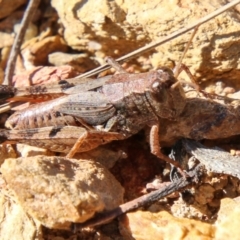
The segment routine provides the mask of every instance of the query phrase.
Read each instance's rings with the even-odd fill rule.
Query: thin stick
[[[198,183],[200,176],[201,178],[202,172],[202,165],[197,165],[196,168],[188,172],[187,175],[191,177],[187,178],[183,177],[173,182],[165,187],[142,196],[126,203],[121,205],[118,207],[112,210],[106,212],[102,214],[100,214],[92,219],[80,224],[73,224],[71,229],[75,232],[81,229],[81,228],[90,227],[94,227],[103,224],[105,224],[117,217],[118,217],[123,214],[137,209],[144,206],[151,204],[160,199],[176,191],[180,191],[184,190],[188,187],[192,186],[193,183]]]
[[[12,86],[12,78],[14,74],[14,71],[17,58],[21,46],[23,41],[24,35],[25,37],[26,30],[40,2],[40,0],[30,0],[26,10],[23,17],[20,28],[16,36],[13,44],[7,64],[4,81],[3,84],[7,85]]]
[[[152,43],[132,52],[121,57],[117,59],[116,60],[116,61],[121,63],[135,57],[148,51],[177,37],[187,32],[204,23],[217,16],[236,5],[240,2],[240,0],[235,0],[231,2],[211,13],[204,17],[200,19],[196,22],[187,26],[187,27],[181,29],[173,33],[168,36],[161,39],[157,42],[156,43]],[[97,74],[110,68],[109,64],[105,64],[101,66],[98,66],[100,67],[94,69],[79,76],[80,77],[89,77]]]

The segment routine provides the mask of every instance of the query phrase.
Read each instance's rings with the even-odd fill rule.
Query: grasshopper
[[[164,155],[159,153],[160,145],[171,145],[178,139],[183,137],[197,140],[204,139],[216,139],[229,137],[240,133],[239,121],[240,117],[240,106],[222,104],[209,98],[186,98],[182,86],[178,83],[171,70],[167,68],[161,68],[157,70],[146,73],[133,74],[123,73],[92,80],[86,79],[76,85],[73,80],[64,81],[52,86],[37,86],[24,89],[2,88],[7,92],[12,91],[16,97],[28,97],[33,94],[37,96],[46,93],[60,92],[64,96],[45,102],[33,105],[23,110],[15,112],[7,121],[6,126],[12,130],[1,130],[0,134],[2,141],[24,143],[49,149],[58,152],[68,152],[75,146],[68,156],[72,157],[75,152],[82,152],[90,150],[100,145],[116,140],[126,139],[146,127],[150,127],[150,145],[152,153],[167,161],[172,162]]]
[[[239,134],[239,130],[233,124],[233,120],[238,119],[238,114],[235,110],[219,104],[213,106],[208,99],[203,108],[199,111],[196,106],[186,99],[183,89],[174,76],[171,70],[163,67],[157,70],[147,73],[131,74],[123,73],[98,79],[93,81],[82,82],[76,86],[72,81],[62,81],[55,89],[53,86],[51,95],[58,98],[31,106],[24,110],[16,112],[7,120],[6,126],[12,130],[0,130],[1,141],[18,142],[44,147],[61,152],[67,152],[76,140],[76,142],[67,157],[71,157],[78,151],[86,151],[111,141],[125,139],[135,134],[145,127],[150,127],[150,142],[151,152],[160,158],[176,165],[176,163],[161,153],[159,141],[163,137],[164,141],[181,137],[200,138],[208,138],[209,134],[212,139],[216,136],[211,131],[220,125],[224,127],[228,121],[236,131],[225,131],[223,137]],[[37,95],[42,97],[49,92],[46,86],[30,87],[22,91],[14,89],[5,89],[1,92],[5,95],[10,93],[20,100],[25,98],[24,93]],[[186,29],[182,29],[182,33],[193,28],[224,11],[225,8],[220,11],[215,11],[210,17],[190,26]],[[214,119],[217,113],[217,117],[212,123],[200,116],[207,116]],[[155,43],[141,50],[142,52],[160,44]],[[194,122],[191,114],[200,118],[194,120],[202,122],[198,124]],[[226,9],[236,5],[239,1],[229,4]],[[176,123],[179,129],[172,126]],[[65,136],[69,141],[64,140]],[[201,134],[197,134],[199,129]],[[166,136],[170,132],[170,137]],[[180,129],[183,124],[184,128]]]
[[[160,152],[159,139],[158,135],[159,127],[159,118],[176,120],[185,107],[185,97],[184,92],[180,84],[176,84],[177,80],[170,69],[166,68],[162,68],[151,72],[134,74],[122,73],[116,75],[108,76],[95,80],[81,83],[75,86],[72,82],[64,81],[60,83],[61,93],[66,95],[52,100],[37,104],[32,105],[24,110],[18,111],[11,115],[5,125],[12,130],[1,130],[0,135],[2,141],[23,143],[45,148],[59,152],[67,152],[74,146],[67,156],[71,157],[77,152],[81,152],[90,150],[100,145],[116,140],[126,139],[146,127],[150,127],[150,142],[151,152],[161,158],[168,162],[176,164],[169,158]],[[41,86],[37,86],[20,90],[12,90],[16,97],[26,96],[32,94],[40,95],[47,92],[46,87]],[[53,92],[57,89],[57,85],[51,88]]]

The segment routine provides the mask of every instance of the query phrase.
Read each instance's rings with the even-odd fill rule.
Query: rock
[[[198,188],[195,193],[195,200],[201,205],[207,204],[208,203],[212,201],[214,197],[214,194],[215,190],[210,184],[204,183],[205,184],[201,184]]]
[[[173,32],[195,22],[199,19],[228,3],[227,0],[210,2],[206,0],[201,1],[181,0],[175,0],[170,2],[166,0],[140,1],[128,0],[124,1],[90,0],[83,3],[78,0],[62,0],[60,5],[58,0],[52,0],[52,5],[57,11],[64,27],[64,37],[69,46],[75,49],[88,51],[94,54],[100,62],[104,60],[99,59],[109,55],[115,58],[161,38],[168,35]],[[240,76],[238,69],[240,65],[239,59],[240,55],[237,50],[240,42],[239,23],[239,14],[236,10],[231,9],[208,22],[201,25],[186,56],[183,61],[197,77],[200,81],[213,80],[214,82],[227,80],[239,85],[236,81]],[[151,63],[155,68],[164,65],[173,66],[173,62],[179,61],[186,44],[190,38],[191,32],[177,38],[157,48],[157,51],[150,55]]]
[[[198,221],[192,219],[180,218],[176,218],[170,215],[168,212],[164,211],[157,213],[155,213],[140,211],[130,213],[126,214],[126,216],[121,218],[120,225],[120,231],[126,240],[134,239],[137,240],[150,240],[155,239],[162,240],[169,239],[173,240],[192,239],[202,239],[209,240],[213,239],[215,231],[215,227],[209,224]]]
[[[209,184],[211,184],[214,189],[217,190],[221,190],[225,188],[228,184],[229,180],[228,182],[228,176],[226,175],[218,175],[216,176],[211,177],[213,178],[209,178]]]
[[[208,219],[211,214],[211,210],[210,212],[207,205],[201,205],[195,202],[193,203],[195,204],[190,204],[186,203],[183,199],[179,198],[181,199],[176,200],[171,207],[171,212],[173,216],[180,218],[191,218],[199,220],[206,219]]]
[[[7,144],[3,144],[5,145],[0,145],[0,165],[6,160],[4,159],[11,158],[16,158],[17,156],[16,152],[15,151],[12,146],[13,145]]]
[[[0,19],[1,19],[8,16],[8,15],[20,6],[27,2],[27,0],[0,0]]]
[[[240,231],[239,227],[240,215],[240,199],[239,197],[235,199],[226,198],[221,200],[221,205],[220,209],[218,213],[218,218],[215,224],[216,226],[216,235],[214,239],[218,240],[233,239],[239,239]]]
[[[53,156],[54,154],[54,153],[46,149],[36,147],[28,145],[22,144],[17,144],[16,146],[17,152],[18,152],[20,157],[32,157],[40,155],[49,156]],[[9,156],[8,158],[10,158]]]
[[[24,13],[24,11],[20,10],[16,10],[18,11],[15,11],[11,14],[9,15],[5,18],[0,21],[0,30],[6,32],[13,32],[14,25],[17,23],[20,23],[23,17]]]
[[[24,66],[28,69],[29,69],[33,66],[46,65],[48,60],[48,54],[58,51],[62,51],[63,52],[67,51],[67,47],[65,42],[63,38],[61,36],[57,35],[55,36],[49,36],[45,38],[42,38],[42,36],[30,39],[23,44],[21,52],[24,60]]]
[[[14,36],[13,38],[12,34],[4,32],[0,32],[0,39],[1,37],[0,45],[0,49],[5,47],[9,47],[12,46],[14,40]]]
[[[38,221],[32,219],[29,215],[25,213],[20,205],[10,197],[8,196],[12,194],[10,191],[4,191],[4,194],[1,188],[0,199],[0,232],[1,240],[11,240],[15,239],[20,240],[43,240],[42,236],[42,232],[41,225]]]
[[[64,38],[71,47],[77,50],[86,50],[96,54],[97,58],[103,58],[106,56],[110,56],[115,57],[128,52],[130,50],[136,49],[139,45],[143,45],[151,40],[147,37],[147,33],[143,34],[143,31],[140,25],[133,27],[126,19],[126,14],[120,2],[103,0],[97,2],[93,0],[88,1],[82,5],[79,0],[63,1],[60,5],[58,1],[52,0],[52,5],[56,9],[65,28],[64,33]],[[103,60],[98,59],[98,60],[103,62]]]
[[[116,152],[111,150],[107,148],[102,147],[98,147],[89,151],[80,153],[76,153],[74,156],[75,159],[93,159],[101,164],[108,169],[112,168],[118,160],[119,160],[126,157],[126,155],[124,152],[120,151]]]
[[[37,67],[32,69],[18,74],[13,77],[14,86],[17,87],[26,87],[31,81],[32,85],[43,84],[56,83],[56,81],[63,80],[65,79],[74,77],[78,75],[78,71],[77,73],[71,66],[63,66],[59,67]]]
[[[55,52],[48,55],[48,62],[56,66],[69,65],[79,72],[84,72],[92,69],[96,67],[97,66],[94,62],[89,56],[88,54],[82,54],[84,53],[78,54],[72,54],[60,52]]]
[[[27,213],[33,218],[38,220],[44,225],[50,228],[69,229],[71,222],[83,222],[92,217],[97,212],[113,209],[123,202],[123,189],[110,172],[101,165],[93,161],[68,159],[60,157],[51,157],[40,156],[35,157],[12,159],[7,159],[1,167],[1,171],[10,189],[14,191],[20,204]]]

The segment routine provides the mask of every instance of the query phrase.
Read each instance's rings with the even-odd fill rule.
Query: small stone
[[[84,72],[94,68],[97,67],[96,63],[90,58],[88,54],[82,54],[84,53],[78,54],[74,54],[59,52],[55,52],[48,55],[48,62],[56,66],[69,65],[73,67],[76,71],[80,72]]]
[[[226,175],[221,175],[223,176],[212,177],[209,183],[215,190],[221,190],[225,188],[227,186],[228,182],[228,176]]]
[[[13,145],[7,144],[3,144],[5,145],[0,145],[0,165],[6,160],[4,159],[11,158],[16,158],[17,156],[16,152],[15,151],[12,146]]]
[[[228,95],[229,94],[231,94],[235,93],[236,90],[232,87],[225,87],[223,91],[224,93]]]
[[[128,240],[132,239],[141,240],[150,240],[154,239],[163,240],[169,239],[173,240],[190,239],[204,239],[208,240],[213,239],[215,231],[215,227],[209,224],[201,222],[196,220],[181,218],[176,218],[169,214],[168,212],[164,211],[158,213],[154,213],[141,211],[137,211],[135,212],[129,213],[124,217],[121,218],[120,225],[120,231],[124,238]]]
[[[40,35],[27,41],[23,44],[21,52],[23,59],[24,62],[24,66],[28,69],[30,69],[35,66],[46,65],[48,61],[48,54],[58,51],[66,52],[67,50],[67,46],[64,40],[61,36],[57,35],[55,36],[48,36],[44,38],[43,39]]]
[[[212,201],[214,197],[214,193],[215,189],[209,184],[204,184],[200,185],[198,189],[196,191],[195,196],[195,200],[201,205],[207,204],[208,203]]]
[[[171,212],[173,216],[180,218],[192,218],[200,220],[205,219],[209,216],[211,216],[211,213],[208,209],[207,205],[201,205],[196,202],[193,204],[187,204],[184,200],[180,198],[181,199],[176,200],[172,206],[171,207]]]
[[[32,157],[40,155],[48,156],[52,156],[55,155],[54,153],[46,149],[36,147],[28,145],[22,144],[17,144],[16,147],[20,157]]]
[[[118,160],[124,158],[124,152],[120,151],[116,152],[111,150],[107,148],[102,147],[98,147],[96,148],[86,152],[76,153],[74,156],[75,159],[94,159],[94,161],[98,162],[108,169],[112,168]]]
[[[19,202],[25,211],[32,217],[38,220],[44,225],[49,228],[66,229],[70,227],[71,222],[83,222],[92,217],[96,212],[100,212],[104,210],[110,210],[120,205],[123,201],[123,189],[111,173],[100,164],[93,161],[83,160],[68,159],[61,157],[52,157],[38,156],[34,157],[11,159],[7,159],[1,167],[1,171],[10,189],[12,189],[16,195]]]

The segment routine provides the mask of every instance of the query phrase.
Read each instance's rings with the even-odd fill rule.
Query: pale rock
[[[1,38],[0,45],[0,49],[5,47],[9,47],[12,46],[14,40],[14,36],[13,38],[12,34],[4,32],[0,32],[0,40]]]
[[[92,217],[97,212],[113,209],[123,202],[123,189],[111,173],[100,164],[93,161],[83,160],[68,159],[61,157],[51,157],[39,156],[35,157],[12,159],[7,159],[1,167],[1,171],[10,189],[14,191],[20,204],[27,213],[33,218],[38,220],[44,225],[50,228],[69,229],[71,222],[83,222]]]
[[[150,240],[154,239],[163,240],[180,240],[195,239],[193,240],[202,239],[209,240],[213,239],[215,232],[215,227],[209,224],[201,222],[196,220],[183,218],[176,218],[167,212],[163,211],[158,213],[154,213],[142,211],[138,211],[126,214],[126,216],[121,218],[120,225],[120,231],[126,240],[134,239],[137,240]]]
[[[33,219],[27,214],[26,214],[22,208],[13,198],[9,197],[9,194],[11,197],[11,191],[2,191],[1,189],[0,196],[0,232],[1,240],[43,240],[42,233],[41,224],[37,221]]]
[[[22,144],[17,144],[16,147],[16,149],[20,157],[32,157],[40,155],[49,156],[51,156],[55,155],[54,153],[46,149],[36,147],[28,145]]]
[[[118,0],[114,1],[102,0],[91,0],[82,2],[78,0],[52,0],[52,5],[57,11],[64,28],[64,37],[69,46],[80,51],[88,51],[94,54],[99,62],[103,63],[103,58],[110,55],[115,58],[161,38],[194,22],[226,4],[230,1],[226,0],[220,1],[215,0],[210,2],[207,0],[200,1],[184,0],[162,1],[156,0],[150,1]],[[233,82],[239,85],[236,81],[240,76],[239,68],[240,64],[239,41],[240,43],[239,20],[239,12],[233,8],[206,23],[202,24],[199,29],[183,62],[188,66],[197,79],[202,81],[209,80],[217,81],[219,80]],[[186,44],[190,38],[190,32],[158,47],[150,56],[151,62],[154,68],[165,65],[169,66],[173,66],[173,62],[177,62],[181,57]],[[187,78],[186,74],[181,76]]]
[[[171,212],[173,215],[173,216],[181,218],[192,218],[200,220],[206,218],[206,216],[211,216],[211,212],[209,210],[207,205],[201,205],[196,202],[193,203],[195,204],[188,204],[181,198],[175,201],[174,202],[171,207]]]
[[[233,239],[239,239],[240,233],[239,223],[240,221],[240,199],[239,197],[235,199],[226,198],[221,200],[221,205],[220,209],[218,213],[218,218],[215,224],[216,228],[216,234],[214,239],[218,240]]]
[[[119,6],[119,1],[112,1],[102,0],[98,1],[92,0],[88,1],[83,4],[81,1],[75,0],[66,1],[64,0],[60,1],[52,0],[52,5],[56,9],[61,20],[65,28],[64,33],[64,37],[68,44],[74,49],[95,52],[97,57],[102,58],[109,55],[114,57],[120,54],[125,53],[131,49],[132,50],[139,46],[140,41],[143,46],[146,42],[146,38],[139,41],[135,41],[138,34],[142,33],[142,29],[137,29],[138,26],[134,28],[129,23],[125,21],[126,15],[121,6]]]
[[[11,158],[16,158],[17,156],[17,154],[13,148],[11,144],[2,144],[4,145],[0,145],[0,165],[6,160],[4,159]]]
[[[12,12],[20,6],[27,2],[27,0],[0,0],[0,19],[6,17]]]

